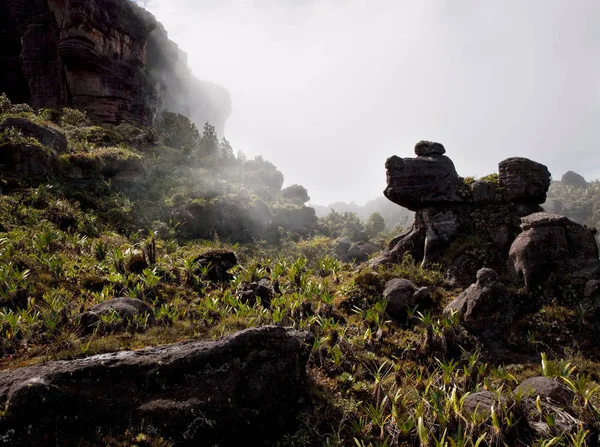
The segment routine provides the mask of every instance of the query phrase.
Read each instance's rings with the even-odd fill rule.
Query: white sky
[[[567,170],[575,170],[591,180],[600,177],[600,0],[154,0],[150,9],[165,26],[171,38],[189,55],[189,63],[197,77],[224,85],[232,95],[233,113],[226,127],[226,138],[250,157],[261,154],[284,172],[286,184],[299,183],[308,188],[312,203],[326,204],[341,200],[361,203],[380,195],[385,186],[385,159],[391,155],[412,156],[414,144],[421,138],[443,142],[460,175],[483,175],[497,171],[497,163],[508,156],[526,156],[547,165],[557,180]]]

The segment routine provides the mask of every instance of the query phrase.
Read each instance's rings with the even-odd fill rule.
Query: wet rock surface
[[[0,434],[6,446],[77,446],[84,441],[101,443],[102,436],[122,433],[128,429],[162,436],[182,446],[213,445],[237,445],[241,442],[251,445],[264,445],[292,424],[305,388],[306,364],[312,345],[311,334],[277,327],[264,327],[245,330],[217,342],[190,342],[140,350],[100,355],[78,360],[50,362],[0,373],[0,402],[5,411],[0,419]]]

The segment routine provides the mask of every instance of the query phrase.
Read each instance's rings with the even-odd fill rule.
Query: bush
[[[186,153],[189,153],[193,150],[198,147],[200,140],[200,134],[195,124],[188,118],[182,115],[166,111],[164,111],[157,126],[158,135],[163,144],[170,147],[182,150]]]
[[[61,125],[65,126],[66,125],[76,126],[80,126],[87,123],[88,120],[86,112],[74,109],[68,108],[63,108],[62,113],[61,120]]]
[[[0,113],[8,113],[10,110],[12,105],[11,102],[4,92],[0,96]]]
[[[283,199],[295,202],[304,204],[310,200],[310,198],[306,189],[306,188],[301,185],[296,184],[288,187],[282,190],[281,195]]]

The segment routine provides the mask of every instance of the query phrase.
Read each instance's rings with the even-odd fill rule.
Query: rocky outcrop
[[[366,262],[371,256],[380,251],[379,247],[375,246],[375,245],[365,241],[353,242],[348,239],[343,238],[336,241],[335,250],[336,255],[342,262]]]
[[[583,292],[586,283],[593,279],[600,279],[600,261],[598,257],[598,249],[594,236],[597,230],[588,228],[572,221],[566,217],[543,212],[523,217],[521,227],[523,231],[512,244],[510,250],[510,259],[512,268],[522,277],[528,290],[532,291],[545,284],[553,277]]]
[[[542,210],[538,205],[544,202],[550,176],[546,167],[533,161],[521,158],[512,158],[499,163],[500,175],[487,177],[475,182],[464,181],[456,172],[452,161],[444,155],[445,150],[440,143],[418,142],[415,148],[416,158],[391,157],[386,163],[388,186],[384,193],[391,201],[415,211],[415,219],[410,229],[392,240],[382,254],[373,261],[373,265],[398,263],[407,253],[424,265],[438,263],[446,268],[452,285],[464,287],[468,286],[479,269],[485,266],[499,270],[505,270],[510,245],[520,232],[520,218]]]
[[[514,157],[505,160],[499,163],[499,185],[503,190],[503,196],[506,201],[514,203],[535,204],[541,204],[545,202],[546,198],[546,194],[550,185],[550,173],[546,166],[528,159],[519,157]]]
[[[425,208],[455,204],[463,201],[462,193],[464,186],[462,179],[457,174],[453,163],[448,157],[444,156],[445,150],[441,144],[422,141],[415,146],[416,158],[402,158],[395,156],[391,157],[386,161],[387,179],[388,185],[383,194],[394,203],[414,211]]]
[[[383,294],[383,299],[387,302],[386,311],[391,317],[399,321],[405,320],[407,316],[408,312],[418,308],[419,311],[423,311],[432,305],[432,299],[430,291],[427,287],[418,288],[415,284],[410,281],[405,279],[396,278],[386,282]]]
[[[13,118],[9,117],[0,123],[0,132],[15,130],[25,137],[35,138],[40,144],[50,149],[55,156],[65,153],[67,150],[67,140],[64,134],[53,128],[36,124],[28,120],[20,118]]]
[[[70,106],[86,109],[99,120],[106,123],[130,122],[140,125],[151,125],[163,107],[188,116],[201,126],[208,120],[221,130],[230,112],[230,97],[222,88],[198,81],[189,70],[186,57],[168,37],[164,29],[152,15],[129,0],[34,0],[26,2],[22,0],[3,0],[0,4],[0,30],[3,44],[0,48],[0,89],[15,103],[27,102],[36,108]]]
[[[264,327],[245,330],[220,341],[183,343],[134,351],[105,354],[78,360],[50,362],[0,373],[0,403],[3,409],[0,419],[0,438],[5,446],[66,446],[89,445],[102,445],[104,436],[121,435],[127,430],[161,436],[181,446],[212,445],[268,445],[294,422],[305,387],[306,365],[312,344],[311,336],[307,333],[276,327]]]
[[[461,322],[473,332],[496,336],[501,336],[510,327],[516,312],[515,301],[495,271],[487,268],[483,268],[477,272],[477,281],[464,291],[446,307],[446,312],[457,312]]]

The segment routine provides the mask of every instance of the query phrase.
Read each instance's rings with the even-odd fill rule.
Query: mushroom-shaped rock
[[[541,204],[545,202],[546,198],[546,194],[550,185],[550,173],[545,165],[533,161],[526,158],[518,157],[511,157],[499,163],[499,184],[503,191],[504,197],[506,201],[515,203],[536,204]]]
[[[408,311],[418,306],[420,310],[430,307],[432,303],[431,293],[427,287],[418,288],[415,284],[410,281],[405,279],[396,278],[387,282],[383,293],[383,297],[387,304],[386,310],[388,314],[397,320],[401,320],[406,318]]]
[[[83,313],[79,316],[80,327],[85,331],[92,331],[99,323],[104,315],[108,315],[114,312],[119,316],[121,322],[131,322],[138,316],[148,315],[149,322],[154,321],[154,315],[152,310],[147,304],[136,298],[115,298],[93,306],[87,311]]]
[[[418,143],[417,148],[419,153],[428,155],[420,155],[415,158],[401,158],[397,156],[392,156],[386,161],[387,179],[387,187],[383,193],[388,199],[399,205],[415,211],[428,207],[460,203],[465,200],[461,193],[464,186],[462,179],[458,176],[453,163],[448,157],[440,154],[443,147],[437,143],[426,142],[427,144]]]
[[[486,332],[496,334],[504,330],[512,323],[515,313],[513,298],[494,270],[487,268],[482,268],[477,273],[477,281],[464,291],[446,307],[446,312],[458,312],[459,317],[464,324],[473,331],[482,333]]]
[[[595,231],[572,221],[566,217],[550,213],[540,212],[523,217],[521,227],[523,231],[512,243],[509,254],[510,261],[514,271],[522,275],[528,290],[532,290],[546,281],[553,274],[560,274],[567,278],[574,279],[582,282],[582,288],[588,280],[600,278],[600,262],[598,258],[598,248],[594,237]]]

